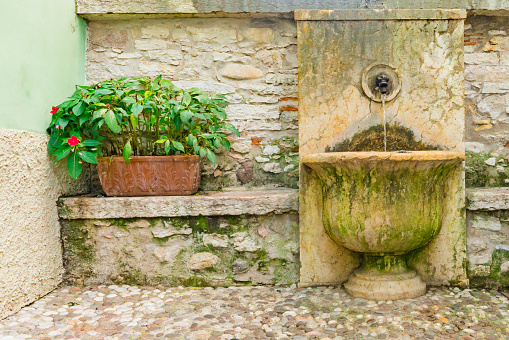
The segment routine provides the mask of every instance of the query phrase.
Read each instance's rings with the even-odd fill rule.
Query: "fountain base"
[[[344,285],[346,292],[354,297],[377,301],[388,300],[395,300],[413,298],[420,296],[426,293],[426,286],[422,279],[418,276],[414,270],[408,269],[404,255],[385,255],[363,254],[364,258],[363,264],[361,268],[356,270],[350,275],[349,279]]]

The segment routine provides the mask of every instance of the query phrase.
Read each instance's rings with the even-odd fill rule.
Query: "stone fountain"
[[[301,161],[300,192],[301,266],[301,286],[344,283],[349,294],[373,300],[390,300],[420,296],[426,291],[426,285],[467,285],[465,262],[464,170],[463,23],[466,13],[461,10],[362,10],[318,11],[297,11],[299,55],[299,134]],[[378,149],[365,148],[348,150],[348,141],[358,141],[358,136],[380,124],[408,131],[418,149],[407,148],[403,151]],[[401,136],[392,136],[389,129],[390,144]]]

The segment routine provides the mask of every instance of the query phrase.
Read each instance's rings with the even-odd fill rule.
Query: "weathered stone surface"
[[[286,189],[286,190],[229,192],[211,192],[196,196],[136,197],[79,197],[63,198],[59,200],[59,209],[60,217],[64,219],[94,219],[117,218],[162,217],[196,216],[239,215],[245,214],[262,215],[270,213],[282,213],[298,210],[297,190]]]
[[[214,12],[237,13],[286,13],[302,9],[320,9],[324,10],[345,9],[389,9],[422,8],[426,9],[445,8],[455,8],[472,9],[482,14],[499,13],[504,13],[509,10],[509,5],[506,0],[429,0],[416,3],[410,0],[389,0],[382,3],[353,0],[338,1],[334,0],[319,0],[311,3],[307,0],[253,0],[241,1],[189,0],[181,1],[171,0],[163,2],[155,0],[150,0],[141,2],[124,0],[113,1],[105,0],[77,0],[77,8],[78,14],[85,15],[115,13],[138,13],[143,14],[152,13],[156,14],[169,13],[209,13]]]
[[[467,209],[472,211],[479,210],[493,211],[498,210],[509,210],[509,188],[477,188],[473,189],[466,189],[467,205]]]
[[[216,248],[224,248],[228,247],[229,243],[229,238],[227,235],[215,234],[205,234],[203,237],[203,244],[206,245],[210,245]]]
[[[245,80],[261,78],[264,74],[263,71],[255,67],[249,65],[235,64],[229,64],[222,70],[221,75],[227,78],[238,80]]]
[[[268,145],[263,148],[263,155],[269,156],[280,153],[281,150],[280,150],[279,146],[273,145]]]
[[[274,40],[275,32],[273,29],[269,28],[248,28],[248,29],[242,32],[242,36],[247,39],[254,42],[262,44],[266,44],[270,43]]]
[[[242,163],[240,167],[237,171],[236,174],[239,180],[242,184],[247,184],[251,182],[253,180],[254,176],[254,166],[253,162],[249,161],[247,161]]]
[[[498,64],[500,60],[499,55],[495,53],[466,53],[465,56],[465,64],[473,64],[477,65],[481,64],[483,65]]]
[[[185,225],[181,228],[176,228],[174,227],[170,224],[165,221],[163,221],[163,223],[164,227],[160,225],[151,228],[151,231],[154,237],[159,238],[172,237],[170,236],[177,235],[188,235],[192,234],[192,229],[187,225]]]
[[[157,247],[153,250],[153,254],[158,261],[166,263],[170,265],[173,265],[178,254],[189,246],[189,242],[182,239],[173,239],[171,243],[163,247]]]
[[[498,94],[509,93],[509,83],[490,83],[488,82],[483,84],[482,93],[485,94]]]
[[[206,252],[201,252],[203,253],[198,253],[193,255],[190,260],[189,263],[190,269],[195,270],[202,270],[207,268],[211,268],[213,267],[218,263],[219,259],[216,255]]]
[[[197,42],[220,43],[232,43],[237,42],[237,33],[236,29],[232,28],[224,27],[212,27],[205,25],[201,26],[196,26],[188,27],[187,29],[192,37],[193,40]]]
[[[235,88],[229,85],[215,82],[201,81],[173,81],[172,83],[176,86],[184,89],[197,88],[203,91],[208,93],[221,94],[229,94],[235,92]]]
[[[298,215],[294,212],[282,214],[232,216],[163,218],[159,217],[139,220],[148,222],[153,227],[141,228],[125,228],[126,220],[122,219],[62,221],[62,235],[65,264],[65,281],[74,284],[97,284],[128,283],[142,285],[207,285],[218,286],[235,284],[235,275],[247,272],[254,268],[253,273],[261,269],[260,280],[246,280],[255,283],[277,283],[286,284],[298,281]],[[174,229],[187,230],[191,229],[192,234],[180,234],[156,233],[157,237],[152,233],[163,226],[166,221]],[[97,220],[109,223],[96,224]],[[113,236],[122,231],[121,237]]]
[[[282,169],[280,164],[278,163],[273,162],[271,163],[266,163],[263,168],[264,171],[267,172],[275,173],[279,173],[283,172],[283,169]]]
[[[233,272],[236,274],[238,274],[246,272],[249,268],[249,262],[245,260],[243,260],[237,259],[232,265]]]
[[[262,105],[239,104],[227,106],[226,110],[229,120],[252,120],[275,119],[279,119],[279,107],[276,105]]]
[[[234,249],[241,252],[253,252],[261,248],[260,247],[260,246],[256,244],[254,240],[244,232],[240,232],[242,233],[237,233],[232,235],[232,237],[234,241]]]

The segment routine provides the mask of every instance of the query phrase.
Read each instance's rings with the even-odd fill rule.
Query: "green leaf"
[[[185,123],[189,123],[189,122],[193,116],[193,115],[189,110],[185,110],[180,113],[181,120]]]
[[[136,117],[142,112],[144,108],[142,104],[136,103],[131,106],[131,111]]]
[[[160,83],[162,87],[169,88],[173,87],[173,85],[171,81],[164,79],[160,81]]]
[[[168,155],[170,150],[170,145],[169,140],[166,140],[165,143],[165,149],[166,155]]]
[[[106,89],[98,89],[94,91],[94,95],[97,96],[108,95],[114,93],[110,90]]]
[[[230,125],[226,128],[237,136],[240,136],[240,134],[238,130],[232,125]]]
[[[207,157],[214,165],[216,162],[216,157],[214,153],[210,150],[207,150]]]
[[[128,141],[125,145],[123,151],[123,157],[126,162],[129,163],[129,157],[130,157],[132,153],[132,149],[130,141]]]
[[[62,130],[65,129],[65,128],[68,124],[69,123],[68,119],[63,118],[65,117],[60,117],[57,122],[58,124],[56,125],[60,125],[60,126]]]
[[[209,104],[210,102],[210,100],[208,96],[201,94],[203,95],[200,95],[196,96],[196,98],[200,103]]]
[[[219,138],[214,138],[214,145],[217,149],[221,147],[221,143]]]
[[[137,101],[133,98],[128,96],[128,97],[123,98],[121,101],[128,104],[132,104],[136,102]]]
[[[203,148],[205,147],[200,147],[199,153],[200,157],[204,158],[203,157],[207,154],[207,149]]]
[[[184,92],[183,95],[182,102],[185,106],[189,106],[190,103],[192,99],[191,95],[187,92]]]
[[[90,116],[90,114],[86,114],[79,117],[79,125],[82,126],[85,122],[89,120]]]
[[[180,151],[185,152],[184,146],[180,142],[176,141],[172,141],[172,144],[174,148]]]
[[[85,103],[80,101],[79,103],[72,108],[73,113],[77,116],[79,116],[84,112],[86,107]]]
[[[77,151],[75,151],[68,157],[67,164],[67,169],[71,177],[75,179],[79,176],[82,171],[82,166],[80,163],[80,159]]]
[[[88,140],[86,140],[82,142],[83,145],[91,147],[97,146],[102,144],[102,143],[96,140],[90,139]]]
[[[138,118],[133,114],[131,114],[130,117],[131,124],[133,128],[134,131],[137,128],[138,124]]]
[[[97,153],[93,152],[85,151],[79,151],[78,153],[80,158],[84,161],[93,164],[97,164]]]
[[[121,131],[121,127],[119,126],[115,115],[113,111],[109,110],[108,110],[105,115],[105,121],[107,125],[113,133],[117,134],[118,133]]]
[[[66,157],[70,152],[72,148],[71,146],[67,145],[63,145],[57,150],[52,154],[55,156],[56,156],[55,162],[56,162]]]
[[[224,138],[222,140],[221,138],[221,143],[226,149],[230,149],[231,147],[230,141],[228,139]]]
[[[96,110],[93,115],[92,120],[94,120],[98,118],[103,117],[108,110],[106,109],[99,109],[101,110]]]
[[[50,154],[57,146],[56,146],[58,142],[59,136],[58,134],[52,134],[48,143],[47,149]]]

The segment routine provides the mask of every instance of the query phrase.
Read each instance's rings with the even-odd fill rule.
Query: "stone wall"
[[[507,17],[485,16],[472,16],[467,19],[465,27],[465,42],[466,116],[467,182],[467,186],[473,187],[492,186],[508,186],[509,171],[507,157],[509,153],[509,21]]]
[[[296,32],[294,21],[280,18],[246,19],[207,18],[203,19],[190,18],[186,19],[151,19],[124,21],[92,21],[88,25],[87,80],[91,84],[112,77],[133,76],[155,76],[159,74],[174,81],[175,85],[186,88],[193,87],[226,95],[230,103],[227,110],[230,120],[241,131],[241,137],[232,139],[232,152],[218,156],[217,166],[209,164],[205,168],[202,188],[212,190],[224,187],[245,185],[254,186],[273,184],[296,188],[298,177],[298,140]]]
[[[468,267],[471,287],[484,287],[497,288],[509,286],[509,189],[494,188],[496,189],[471,189],[467,190],[467,239]]]
[[[72,284],[101,284],[118,283],[145,285],[163,284],[168,285],[214,286],[256,284],[291,284],[299,281],[299,233],[297,191],[278,191],[231,193],[187,197],[193,204],[193,208],[175,209],[181,202],[181,197],[152,198],[69,198],[60,200],[60,214],[62,218],[62,236],[64,252],[65,282]],[[104,211],[116,207],[120,209],[133,204],[146,208],[131,209],[131,218],[104,218]],[[133,219],[132,214],[147,217]],[[105,200],[109,209],[103,209]]]

